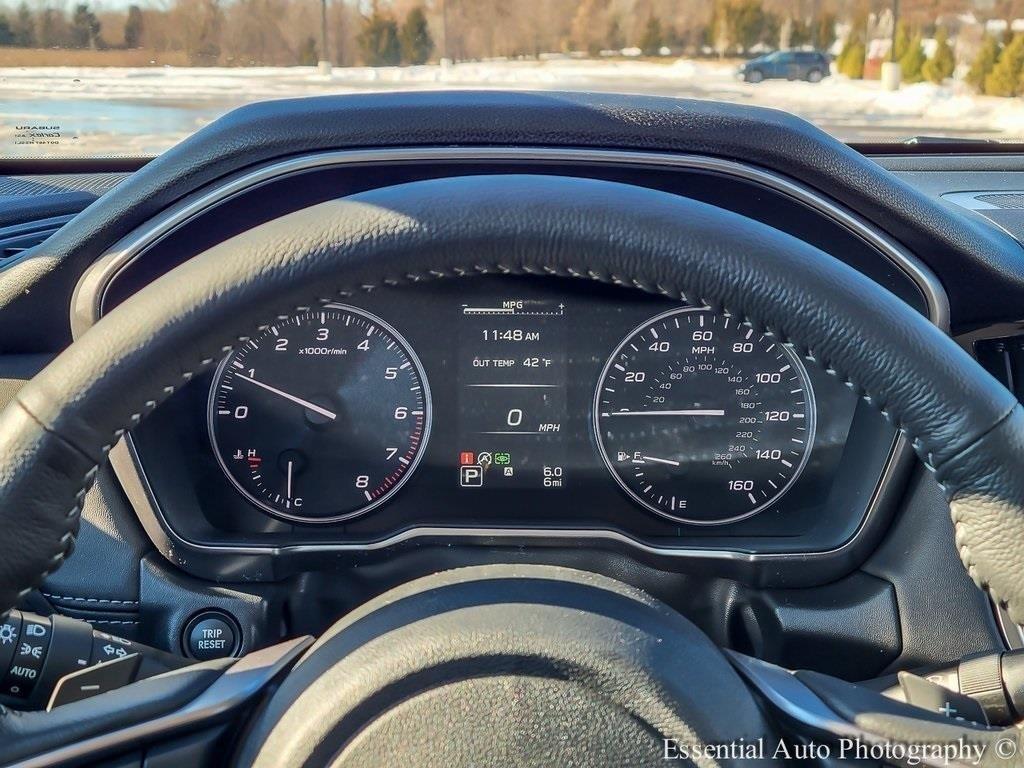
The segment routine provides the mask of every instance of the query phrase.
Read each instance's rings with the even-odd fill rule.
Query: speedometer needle
[[[659,410],[637,411],[613,411],[603,415],[614,416],[725,416],[725,411],[721,409],[687,409],[685,410]]]
[[[240,373],[236,373],[235,376],[254,385],[264,389],[285,399],[302,406],[331,420],[337,419],[337,414],[313,403],[288,393]]]

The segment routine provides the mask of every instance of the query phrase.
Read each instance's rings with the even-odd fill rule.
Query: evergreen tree
[[[921,82],[922,78],[922,68],[926,60],[920,35],[916,34],[910,41],[906,51],[899,60],[901,71],[901,76],[904,82],[911,83]]]
[[[401,47],[397,22],[392,16],[374,9],[370,15],[363,17],[362,28],[358,36],[358,41],[364,62],[370,66],[398,66],[401,61]]]
[[[889,60],[899,62],[904,57],[909,49],[911,42],[911,38],[906,23],[900,20],[897,24],[894,37],[893,50]]]
[[[922,74],[924,78],[933,83],[940,84],[947,78],[952,76],[956,65],[954,53],[948,39],[948,34],[944,27],[939,27],[936,33],[936,46],[932,56],[925,62],[922,68]]]
[[[768,43],[774,46],[778,42],[781,23],[780,18],[774,14],[766,11],[762,0],[716,0],[712,8],[712,12],[706,38],[721,56],[732,51],[739,50],[745,52],[759,43]]]
[[[97,48],[100,37],[101,25],[98,19],[87,4],[83,3],[76,6],[72,17],[71,32],[72,46],[76,48]]]
[[[298,52],[298,62],[300,66],[316,66],[319,60],[319,58],[316,41],[313,36],[308,36],[299,47]]]
[[[852,33],[847,37],[843,48],[836,60],[837,69],[842,74],[852,79],[863,79],[866,51],[865,46],[858,33]]]
[[[143,15],[139,6],[133,4],[128,7],[124,30],[124,36],[125,48],[134,49],[141,47],[143,27]]]
[[[62,27],[63,18],[54,8],[46,7],[40,15],[38,27],[39,32],[38,37],[38,43],[40,47],[47,48],[59,47],[65,43],[66,37],[62,32],[64,31]]]
[[[761,0],[736,0],[732,5],[729,15],[732,28],[732,41],[740,46],[745,51],[760,42],[773,41],[777,39],[778,19],[766,11]]]
[[[11,24],[6,14],[0,13],[0,45],[7,46],[15,44],[16,37]]]
[[[995,66],[1000,52],[1000,45],[997,37],[986,35],[965,77],[965,81],[975,89],[980,92],[984,90],[985,79]]]
[[[26,2],[22,2],[18,8],[14,23],[8,25],[11,35],[11,42],[2,44],[23,47],[35,47],[37,43],[35,20]]]
[[[984,92],[988,95],[1009,97],[1016,95],[1019,91],[1019,84],[1021,73],[1024,68],[1024,35],[1017,34],[1003,50],[991,72],[984,79]]]
[[[645,56],[657,56],[663,43],[663,35],[660,21],[653,16],[648,19],[642,35],[639,42],[639,46]]]
[[[409,12],[402,26],[400,33],[400,39],[402,54],[402,61],[407,64],[419,65],[427,63],[434,48],[434,43],[431,37],[425,12],[422,7],[416,7]]]

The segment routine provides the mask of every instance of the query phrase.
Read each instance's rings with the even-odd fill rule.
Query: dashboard
[[[963,573],[943,492],[914,458],[906,439],[827,366],[700,297],[659,294],[657,285],[538,274],[505,274],[402,275],[261,321],[182,385],[172,360],[173,392],[118,442],[83,502],[75,556],[25,598],[25,608],[88,619],[128,638],[175,650],[203,611],[230,617],[243,653],[300,632],[316,633],[376,595],[419,576],[475,564],[546,563],[607,575],[657,596],[692,621],[717,644],[792,668],[811,668],[851,680],[939,662],[1019,639],[1016,627]],[[382,131],[347,143],[337,135],[366,124],[329,114],[327,138],[272,147],[273,137],[322,123],[290,119],[287,103],[266,136],[239,130],[247,119],[208,131],[124,181],[128,190],[81,214],[79,231],[96,233],[92,243],[53,236],[54,256],[28,282],[17,258],[0,271],[5,322],[0,325],[0,396],[34,375],[71,334],[78,337],[140,290],[214,245],[294,211],[361,191],[423,179],[524,173],[604,179],[671,192],[762,222],[812,245],[864,274],[949,333],[1020,397],[1024,397],[1024,325],[1016,313],[1024,287],[1016,236],[1024,237],[1024,219],[928,204],[901,179],[935,185],[935,194],[990,189],[994,173],[1009,193],[1019,186],[1020,158],[970,158],[971,177],[958,177],[941,157],[877,159],[905,172],[900,179],[844,147],[833,164],[822,139],[781,126],[776,134],[722,129],[717,113],[690,143],[651,142],[679,110],[649,120],[641,113],[600,111],[599,134],[566,133],[573,146],[554,146],[568,122],[560,106],[549,135],[454,145],[427,137],[420,147]],[[637,134],[629,142],[606,135],[612,120]],[[188,178],[168,193],[154,182],[175,174]],[[105,230],[104,215],[124,225]]]
[[[41,600],[162,647],[175,647],[196,610],[213,607],[236,617],[250,649],[295,632],[316,632],[372,595],[419,575],[477,563],[546,562],[612,575],[667,600],[720,643],[790,666],[812,665],[853,679],[896,662],[932,663],[990,646],[993,609],[961,572],[942,494],[916,466],[908,445],[882,417],[821,366],[704,303],[583,279],[493,274],[396,283],[264,320],[208,370],[180,388],[111,451],[111,465],[87,496],[76,555],[44,584]],[[566,97],[515,96],[538,107],[553,101],[551,122],[494,120],[488,105],[486,125],[540,125],[531,137],[451,135],[461,104],[415,112],[420,123],[444,114],[443,126],[413,143],[389,127],[412,113],[404,107],[353,116],[324,102],[321,122],[289,116],[299,103],[273,104],[274,130],[239,131],[238,122],[215,127],[134,174],[46,246],[51,259],[0,264],[5,323],[0,324],[0,391],[29,377],[57,350],[76,337],[146,285],[210,247],[289,212],[376,187],[438,177],[519,173],[598,178],[667,191],[743,215],[806,241],[870,277],[980,354],[984,342],[994,372],[1015,370],[1021,282],[1012,239],[972,210],[927,206],[909,184],[935,191],[1019,189],[1019,158],[861,157],[758,115],[757,131],[688,122],[691,109],[611,112],[603,105],[566,106]],[[316,137],[299,143],[290,133],[316,126]],[[1015,226],[1008,211],[996,211],[1000,228]]]

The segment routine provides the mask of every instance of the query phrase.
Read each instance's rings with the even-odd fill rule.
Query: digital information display
[[[457,378],[459,390],[457,460],[459,485],[465,489],[558,488],[564,487],[567,404],[567,311],[564,303],[507,297],[484,306],[461,305]]]

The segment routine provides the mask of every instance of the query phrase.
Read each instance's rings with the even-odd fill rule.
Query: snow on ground
[[[938,134],[1024,140],[1024,100],[977,96],[960,83],[937,86],[927,83],[905,86],[897,92],[884,92],[878,82],[852,81],[835,75],[818,84],[772,80],[755,85],[736,81],[732,65],[715,62],[680,60],[674,62],[557,60],[538,62],[488,62],[396,68],[337,68],[327,77],[310,68],[63,68],[0,68],[0,152],[22,154],[85,152],[148,153],[161,151],[232,108],[247,102],[276,98],[403,89],[494,88],[616,91],[723,100],[777,108],[798,114],[845,140],[890,140],[917,134]],[[28,125],[55,127],[55,145],[24,143]]]

